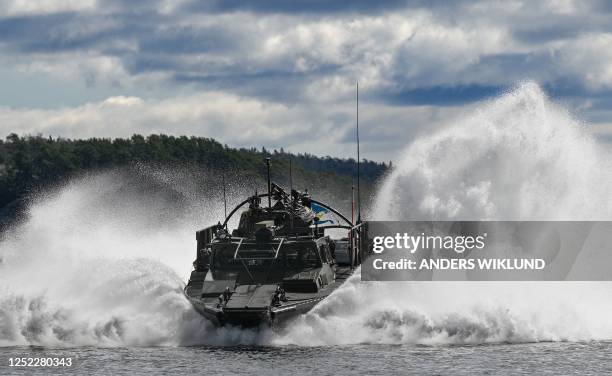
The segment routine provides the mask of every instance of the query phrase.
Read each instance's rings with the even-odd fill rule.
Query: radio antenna
[[[293,218],[294,202],[293,191],[292,170],[292,159],[290,155],[289,160],[289,173],[290,193],[290,229],[291,233],[293,233],[294,223]]]
[[[293,192],[292,172],[292,159],[290,156],[289,161],[289,177],[290,189],[290,193]],[[293,197],[292,194],[291,197]],[[293,203],[293,198],[292,201]]]
[[[357,152],[357,224],[361,223],[361,213],[360,190],[360,152],[359,129],[359,87],[357,81],[356,94],[356,130]]]
[[[271,208],[271,189],[270,170],[270,165],[271,159],[270,157],[266,157],[265,160],[267,168],[267,178],[268,198],[268,207]]]
[[[355,217],[354,219],[355,213],[355,197],[354,193],[355,187],[353,186],[351,186],[351,224],[354,225],[355,223]]]
[[[226,219],[227,217],[227,208],[226,189],[225,172],[225,168],[223,168],[222,171],[222,177],[223,191],[224,209],[224,213]]]
[[[289,194],[291,197],[291,206],[293,209],[293,172],[291,167],[291,163],[292,159],[293,158],[289,157]]]

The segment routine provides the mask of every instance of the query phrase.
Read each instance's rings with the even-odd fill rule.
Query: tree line
[[[123,166],[138,162],[168,164],[192,164],[214,170],[227,169],[253,176],[265,175],[266,168],[263,159],[270,156],[273,161],[274,173],[278,175],[288,170],[290,159],[295,173],[307,177],[324,176],[328,179],[337,179],[347,182],[356,174],[356,160],[330,157],[320,157],[308,154],[290,154],[281,149],[269,151],[264,148],[231,148],[211,138],[162,135],[134,135],[129,138],[101,138],[75,139],[34,136],[21,137],[16,134],[11,134],[4,140],[0,140],[0,208],[23,197],[33,190],[55,183],[80,172],[104,168]],[[370,185],[385,173],[390,165],[363,159],[361,166],[361,176],[366,186]]]

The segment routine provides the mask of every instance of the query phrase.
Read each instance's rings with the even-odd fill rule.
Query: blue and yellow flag
[[[326,223],[335,224],[337,223],[331,211],[328,209],[320,205],[313,202],[311,202],[311,208],[313,211],[317,220],[319,225]]]

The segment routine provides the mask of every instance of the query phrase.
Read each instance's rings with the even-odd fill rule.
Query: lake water
[[[465,346],[376,345],[327,346],[319,347],[280,346],[276,347],[247,346],[235,347],[151,347],[116,348],[67,348],[59,349],[36,347],[18,347],[0,348],[0,375],[45,374],[132,375],[141,374],[154,375],[177,374],[248,375],[371,375],[375,374],[456,375],[490,375],[545,374],[558,375],[562,374],[599,375],[612,373],[612,342],[593,342],[579,343],[561,342],[553,343],[473,345]],[[10,357],[71,357],[73,363],[71,367],[45,368],[8,367]]]

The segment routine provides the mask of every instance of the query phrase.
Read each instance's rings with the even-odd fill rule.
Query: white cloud
[[[102,102],[102,106],[106,105],[111,106],[124,106],[128,107],[139,106],[144,103],[142,99],[137,97],[131,96],[130,97],[124,96],[117,96],[115,97],[110,97]]]
[[[610,17],[581,2],[567,1],[532,2],[516,1],[499,3],[481,2],[449,4],[445,6],[397,9],[371,15],[347,13],[313,15],[281,13],[254,13],[246,11],[213,13],[184,11],[188,1],[177,3],[165,1],[131,7],[130,2],[106,4],[93,2],[61,1],[40,2],[12,0],[3,9],[38,9],[58,13],[65,10],[80,11],[84,15],[50,23],[45,30],[32,30],[7,38],[5,45],[14,49],[5,56],[23,56],[21,66],[31,70],[83,78],[91,84],[133,85],[152,84],[181,77],[177,85],[193,82],[240,94],[270,95],[269,87],[257,88],[269,75],[282,74],[293,76],[294,91],[309,94],[309,100],[317,100],[323,92],[327,97],[349,95],[352,86],[341,83],[359,80],[365,90],[389,91],[410,88],[463,85],[502,86],[513,85],[517,80],[530,79],[546,82],[565,79],[569,74],[593,88],[612,88],[612,76],[605,51],[612,50],[612,41],[607,33]],[[507,61],[503,56],[515,56],[522,64]],[[58,48],[44,49],[45,44]],[[283,93],[274,100],[283,100]]]
[[[579,76],[583,77],[586,87],[593,90],[601,89],[612,88],[612,33],[586,33],[577,38],[567,42],[562,49],[558,61],[561,66],[563,71]]]
[[[83,11],[95,9],[97,2],[96,0],[3,0],[0,4],[0,16],[15,16],[27,14],[27,15],[38,14],[49,14],[68,11]]]
[[[22,59],[16,62],[15,66],[17,70],[24,72],[35,73],[44,73],[56,78],[60,77],[66,80],[83,80],[89,85],[99,84],[104,85],[133,86],[139,83],[139,77],[130,75],[124,68],[120,60],[116,57],[100,55],[96,53],[84,53],[66,52],[61,54],[47,55],[42,54],[35,56],[35,59]],[[152,77],[149,77],[146,81],[151,82]]]
[[[448,104],[469,104],[487,94],[529,78],[550,87],[564,83],[580,95],[605,93],[612,89],[612,38],[609,29],[611,14],[597,4],[571,0],[483,2],[456,2],[420,7],[391,8],[373,11],[291,12],[281,9],[257,9],[257,3],[241,4],[229,10],[199,11],[186,7],[203,3],[185,0],[178,2],[163,0],[147,2],[45,1],[10,0],[0,4],[0,31],[5,30],[0,47],[3,63],[23,72],[37,72],[69,82],[83,80],[94,91],[99,87],[112,88],[112,97],[104,101],[91,101],[72,108],[36,109],[23,102],[25,109],[1,108],[2,132],[55,134],[69,137],[118,136],[152,132],[209,136],[236,146],[266,145],[324,154],[351,155],[353,146],[347,143],[353,125],[355,81],[359,81],[363,96],[363,121],[371,127],[370,142],[364,146],[373,157],[385,158],[419,132],[441,126],[463,109]],[[595,107],[581,106],[587,117],[597,115],[597,122],[609,123],[608,114]],[[461,91],[444,91],[454,87],[476,87],[474,97]],[[62,86],[57,87],[57,97],[62,97]]]
[[[295,123],[299,118],[308,119],[305,111],[276,104],[241,98],[230,94],[215,92],[208,92],[196,95],[159,100],[146,100],[136,97],[112,97],[100,102],[90,103],[77,107],[47,110],[33,109],[16,109],[4,108],[0,109],[0,128],[3,133],[17,132],[23,134],[34,134],[39,133],[79,138],[86,137],[128,137],[135,133],[166,133],[210,136],[237,145],[273,145],[300,135],[307,135],[317,124],[316,119],[302,121],[299,128]],[[333,140],[333,136],[327,138]]]
[[[282,148],[295,152],[351,157],[355,154],[354,134],[355,130],[354,103],[338,104],[331,109],[325,104],[293,106],[251,99],[220,92],[202,92],[194,95],[158,100],[119,96],[75,107],[56,109],[28,109],[0,108],[0,133],[7,135],[14,132],[23,135],[41,134],[74,138],[103,137],[128,137],[136,133],[145,135],[157,133],[211,137],[223,143],[238,147],[253,147]],[[441,109],[432,106],[392,107],[381,105],[365,105],[360,108],[362,140],[362,156],[369,159],[388,160],[418,134],[430,128],[439,126],[461,111],[455,108]]]

